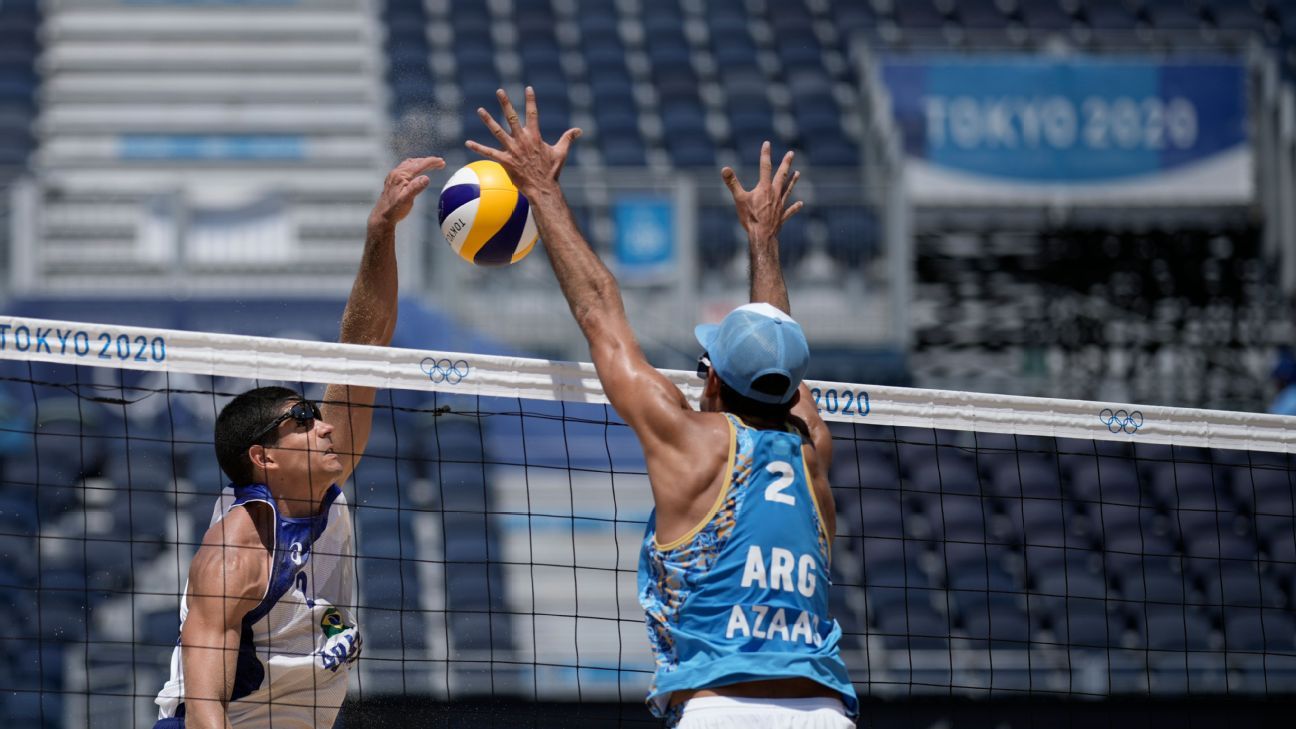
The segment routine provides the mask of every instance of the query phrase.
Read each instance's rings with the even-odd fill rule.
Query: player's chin
[[[327,472],[336,473],[343,471],[343,465],[340,457],[336,453],[330,452],[326,452],[321,459],[321,465]]]

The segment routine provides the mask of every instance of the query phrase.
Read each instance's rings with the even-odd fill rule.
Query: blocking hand
[[[525,93],[526,120],[524,126],[504,90],[497,90],[497,96],[511,131],[505,131],[483,107],[477,110],[478,115],[500,143],[501,149],[490,148],[474,141],[466,141],[466,146],[475,153],[501,164],[519,190],[528,197],[545,186],[556,184],[569,152],[572,141],[582,134],[579,128],[567,129],[553,146],[545,143],[541,136],[534,90],[528,86]]]
[[[371,214],[370,223],[380,223],[394,226],[401,221],[410,213],[415,198],[430,185],[430,179],[421,173],[444,168],[446,163],[441,157],[430,156],[422,158],[411,158],[403,161],[389,173],[384,182],[384,189]]]
[[[723,181],[732,194],[740,223],[753,241],[775,238],[785,222],[802,209],[803,203],[798,201],[788,206],[787,201],[800,176],[800,171],[789,173],[794,154],[791,150],[785,154],[776,172],[771,175],[771,144],[767,141],[762,144],[758,182],[754,188],[746,190],[741,186],[733,169],[725,166],[721,172]]]

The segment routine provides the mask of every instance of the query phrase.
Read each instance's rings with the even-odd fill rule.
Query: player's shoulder
[[[209,547],[219,550],[225,548],[261,548],[273,551],[276,517],[273,508],[265,502],[254,501],[232,506],[209,527],[203,538],[202,547]]]

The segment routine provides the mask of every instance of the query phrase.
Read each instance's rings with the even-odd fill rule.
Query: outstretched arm
[[[794,153],[790,151],[785,154],[777,170],[772,172],[771,145],[766,141],[761,148],[759,179],[754,189],[744,190],[732,169],[726,166],[722,171],[722,178],[733,195],[738,218],[748,235],[750,262],[750,301],[768,303],[791,316],[790,303],[779,256],[778,235],[783,224],[802,209],[803,203],[798,201],[789,205],[788,200],[800,176],[799,172],[790,171]],[[803,383],[800,387],[800,400],[791,412],[806,423],[817,451],[826,468],[831,458],[831,435],[819,415],[807,386]]]
[[[496,92],[510,128],[507,132],[482,108],[477,112],[502,148],[490,148],[469,140],[469,149],[501,164],[530,204],[554,272],[573,315],[590,346],[591,355],[607,395],[616,411],[638,434],[647,449],[655,442],[676,442],[685,436],[678,421],[691,410],[683,394],[647,362],[630,326],[616,279],[590,247],[576,225],[557,180],[573,140],[580,136],[580,129],[570,129],[553,145],[545,144],[540,134],[534,89],[526,88],[526,117],[525,126],[503,90]]]
[[[385,179],[383,192],[370,214],[360,266],[342,317],[339,341],[345,343],[385,346],[390,344],[397,321],[398,282],[395,242],[396,225],[411,212],[414,200],[431,182],[424,172],[444,168],[445,161],[439,157],[410,158],[399,164]],[[322,412],[324,420],[334,427],[332,438],[335,450],[342,458],[344,472],[337,477],[337,483],[342,483],[349,477],[363,453],[370,432],[375,388],[331,384],[326,390]]]
[[[794,154],[791,150],[785,154],[776,173],[771,176],[771,144],[766,140],[761,148],[759,180],[756,186],[750,191],[743,189],[731,167],[722,168],[722,179],[733,196],[739,221],[748,235],[750,262],[750,302],[767,302],[791,316],[790,305],[779,256],[778,235],[783,224],[802,209],[803,203],[798,201],[788,206],[787,201],[800,176],[799,172],[789,173]]]

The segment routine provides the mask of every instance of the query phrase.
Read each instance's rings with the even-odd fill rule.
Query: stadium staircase
[[[43,292],[128,292],[164,288],[191,293],[269,290],[281,293],[343,289],[350,283],[369,208],[390,160],[380,27],[366,0],[314,0],[310,2],[105,2],[98,0],[60,0],[46,4],[45,47],[40,63],[43,85],[34,171],[37,205],[33,235],[13,269],[17,289],[39,286]]]

